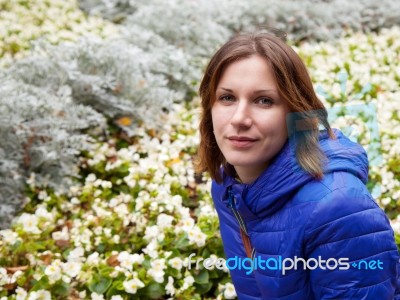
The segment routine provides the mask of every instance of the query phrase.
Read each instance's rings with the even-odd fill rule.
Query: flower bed
[[[25,56],[32,46],[31,42],[36,39],[41,38],[53,44],[58,44],[64,41],[75,41],[80,37],[86,35],[94,35],[104,37],[115,36],[118,32],[117,26],[100,18],[91,16],[87,17],[82,11],[78,9],[76,0],[65,1],[61,0],[18,0],[12,1],[4,0],[0,0],[0,66],[10,65],[13,60]]]
[[[192,160],[198,144],[199,99],[195,98],[190,104],[176,104],[171,108],[162,130],[156,131],[147,124],[140,125],[131,137],[116,127],[110,127],[105,140],[99,134],[96,150],[81,153],[79,167],[81,179],[65,193],[38,185],[33,172],[27,182],[26,205],[9,230],[0,230],[0,299],[159,299],[171,297],[181,299],[234,299],[236,294],[226,270],[189,269],[189,256],[194,252],[193,261],[198,257],[223,257],[218,221],[210,196],[210,179],[194,175]],[[373,105],[377,110],[373,117],[379,130],[379,148],[368,154],[382,158],[371,166],[369,188],[390,218],[396,234],[400,234],[399,200],[400,196],[400,164],[399,123],[400,69],[396,63],[400,57],[399,28],[393,27],[377,35],[354,34],[330,43],[303,43],[294,47],[306,61],[316,88],[330,110],[343,107],[350,112],[352,104],[367,108]],[[352,136],[367,148],[371,142],[371,126],[360,126],[369,121],[362,109],[349,117],[332,120],[335,127],[360,130]]]

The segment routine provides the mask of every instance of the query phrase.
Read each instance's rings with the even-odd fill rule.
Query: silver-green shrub
[[[256,0],[242,1],[234,1],[224,0],[218,1],[206,0],[186,1],[182,0],[164,1],[157,0],[143,1],[115,0],[79,0],[80,7],[91,14],[101,15],[106,19],[123,24],[135,23],[152,29],[164,37],[169,37],[174,42],[186,42],[189,38],[201,48],[206,45],[200,41],[207,35],[212,39],[218,39],[220,27],[228,28],[233,32],[240,30],[250,30],[258,26],[271,27],[286,31],[290,40],[294,41],[309,40],[327,40],[339,37],[345,29],[368,32],[400,24],[400,11],[398,1],[384,0],[378,2],[374,0],[363,0],[349,1],[343,0],[311,1],[307,0],[293,1],[275,1],[271,0],[261,1]],[[210,23],[214,23],[216,30],[211,30]],[[186,23],[182,23],[186,16]]]
[[[18,211],[22,204],[22,190],[25,182],[32,173],[36,174],[38,185],[49,185],[57,190],[67,187],[72,176],[77,176],[77,154],[86,149],[91,140],[81,130],[106,125],[106,118],[116,121],[122,117],[126,117],[133,122],[117,123],[130,135],[135,134],[136,121],[145,121],[150,126],[160,126],[164,110],[168,110],[174,101],[180,101],[193,90],[192,83],[197,75],[191,68],[185,55],[182,50],[168,44],[160,37],[157,41],[152,34],[154,44],[152,51],[148,51],[149,44],[145,43],[147,37],[145,31],[141,36],[139,30],[137,36],[107,40],[90,38],[81,40],[77,44],[67,43],[55,46],[38,42],[31,57],[16,62],[11,68],[1,70],[0,110],[1,128],[0,158],[2,162],[0,166],[0,181],[3,183],[0,188],[0,201],[3,205],[0,214],[2,227],[8,222],[12,212]]]
[[[0,228],[4,228],[11,221],[12,217],[24,204],[23,188],[31,176],[35,176],[35,181],[38,185],[52,187],[60,191],[65,191],[72,182],[72,177],[79,177],[77,166],[78,160],[77,155],[83,150],[91,150],[91,137],[81,131],[90,128],[104,128],[105,120],[103,116],[90,107],[74,103],[71,97],[71,89],[65,83],[62,72],[58,74],[54,72],[54,77],[49,73],[47,85],[53,85],[51,90],[46,88],[46,84],[42,77],[34,79],[38,85],[24,83],[23,79],[19,80],[12,78],[3,72],[0,76],[1,83],[0,90],[0,183]],[[36,66],[44,62],[37,60],[31,62],[27,61],[17,65],[10,71],[21,74],[24,69],[22,65],[31,63],[31,75]]]

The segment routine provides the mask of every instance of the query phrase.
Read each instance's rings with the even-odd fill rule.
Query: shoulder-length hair
[[[296,136],[296,157],[300,166],[318,180],[323,177],[323,164],[326,157],[318,145],[319,123],[326,129],[330,138],[336,138],[327,120],[327,112],[323,104],[315,94],[311,79],[303,62],[296,52],[280,38],[268,33],[254,33],[252,34],[241,34],[233,37],[218,50],[211,59],[206,69],[198,91],[201,98],[202,113],[200,121],[200,143],[195,163],[196,173],[209,172],[211,178],[220,183],[222,179],[220,168],[222,166],[227,174],[235,176],[234,168],[226,161],[216,142],[213,132],[211,110],[216,98],[216,89],[224,71],[231,63],[255,55],[265,58],[271,68],[276,81],[279,95],[288,105],[291,112],[302,113],[306,116],[302,121],[302,127],[308,129],[302,131],[302,135]]]

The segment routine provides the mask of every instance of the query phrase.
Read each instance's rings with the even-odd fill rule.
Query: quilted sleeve
[[[304,249],[310,269],[310,279],[315,299],[374,299],[387,300],[398,299],[395,295],[398,288],[398,278],[399,254],[394,239],[394,233],[384,212],[374,201],[366,189],[343,187],[332,191],[319,202],[310,216],[305,230]]]

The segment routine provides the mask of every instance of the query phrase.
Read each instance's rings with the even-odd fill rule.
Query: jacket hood
[[[294,145],[293,141],[288,140],[281,150],[271,162],[267,169],[251,184],[242,184],[238,182],[231,177],[223,173],[223,186],[225,191],[222,195],[222,199],[226,199],[226,194],[228,187],[231,187],[235,197],[240,197],[244,202],[248,217],[257,216],[265,217],[280,209],[299,189],[307,183],[315,180],[312,176],[303,170],[299,165],[295,157]],[[363,147],[347,138],[339,129],[332,129],[338,139],[330,139],[326,130],[320,132],[319,141],[321,149],[325,154],[328,160],[324,166],[324,174],[327,174],[340,171],[350,173],[357,177],[366,185],[368,178],[368,157]]]

